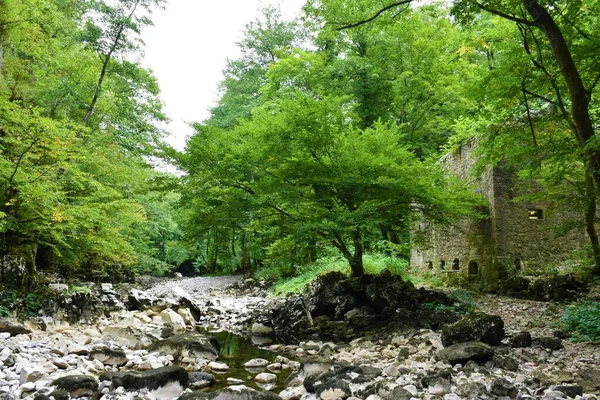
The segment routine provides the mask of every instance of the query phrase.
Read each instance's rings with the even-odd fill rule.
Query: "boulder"
[[[16,321],[10,319],[4,318],[0,318],[0,332],[8,333],[13,336],[21,334],[28,334],[32,332],[31,330]]]
[[[178,313],[171,309],[164,309],[159,315],[161,319],[167,323],[171,324],[173,328],[174,332],[184,332],[186,329],[186,324],[184,320]]]
[[[494,346],[498,346],[505,337],[504,326],[504,321],[498,316],[481,313],[473,313],[466,316],[456,323],[444,326],[442,330],[441,338],[442,342],[445,347],[458,343],[473,341],[479,341]]]
[[[274,331],[275,330],[271,327],[257,322],[252,325],[251,331],[253,336],[269,336],[273,335]]]
[[[516,398],[519,392],[517,388],[507,380],[501,377],[498,377],[493,380],[490,385],[490,392],[498,396],[503,396],[508,397],[512,399]]]
[[[532,337],[529,331],[522,331],[515,334],[510,342],[512,347],[519,348],[530,347],[532,343]]]
[[[86,375],[72,375],[59,378],[51,382],[51,385],[61,391],[67,392],[72,398],[77,398],[86,396],[90,397],[95,395],[99,390],[99,383],[94,377]]]
[[[185,369],[179,366],[168,366],[147,371],[139,372],[130,372],[114,374],[111,379],[113,389],[121,386],[127,390],[137,390],[146,389],[150,391],[159,391],[163,388],[169,387],[173,388],[172,392],[179,390],[179,394],[189,385],[189,374]]]
[[[128,361],[126,354],[122,349],[118,348],[112,348],[104,346],[105,347],[99,347],[91,350],[88,357],[92,360],[97,360],[101,362],[105,365],[114,366],[120,366],[125,365]]]
[[[477,341],[472,341],[468,342],[458,343],[440,350],[435,357],[438,361],[448,362],[452,365],[459,364],[459,363],[464,365],[467,361],[472,360],[478,362],[487,361],[492,359],[494,355],[494,349],[487,344]]]
[[[561,339],[554,337],[540,337],[535,339],[535,343],[536,342],[542,347],[551,350],[558,350],[562,348],[563,348],[562,341]]]
[[[189,372],[189,387],[193,389],[202,389],[208,387],[214,386],[216,382],[214,375],[204,372],[199,371],[197,372]]]
[[[217,338],[193,332],[185,332],[187,333],[178,334],[168,338],[158,341],[152,345],[151,349],[159,352],[173,355],[178,360],[186,359],[199,360],[197,359],[210,360],[217,360],[220,348]]]
[[[341,379],[331,379],[316,387],[315,392],[321,400],[331,400],[346,399],[352,395],[351,389],[348,383]]]
[[[143,291],[135,289],[132,289],[128,294],[127,302],[126,305],[129,310],[143,310],[146,308],[154,306],[158,302],[157,298]]]

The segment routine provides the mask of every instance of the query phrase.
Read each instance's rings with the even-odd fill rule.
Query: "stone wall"
[[[487,206],[481,208],[480,212],[488,217],[480,219],[466,219],[454,226],[438,227],[422,221],[413,231],[413,243],[411,254],[411,268],[423,273],[433,274],[452,284],[467,284],[486,290],[494,289],[499,278],[518,271],[565,263],[573,256],[573,251],[581,248],[586,242],[585,232],[573,232],[565,236],[557,237],[553,228],[566,218],[561,211],[551,209],[548,204],[534,204],[514,200],[519,194],[516,187],[517,177],[512,171],[501,167],[487,167],[478,177],[474,173],[477,161],[477,141],[473,139],[454,151],[445,155],[440,162],[450,173],[472,184],[487,202]]]

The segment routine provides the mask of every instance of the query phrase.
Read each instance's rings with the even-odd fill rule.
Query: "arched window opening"
[[[433,263],[432,261],[428,261],[426,264],[429,269],[433,269]]]
[[[455,258],[453,261],[452,266],[452,270],[456,271],[460,270],[460,262],[458,258]]]
[[[471,275],[476,275],[479,273],[479,269],[478,264],[477,262],[472,260],[472,261],[469,262],[468,267],[468,274]]]
[[[445,260],[440,260],[439,264],[440,270],[445,270],[446,266],[446,264]]]

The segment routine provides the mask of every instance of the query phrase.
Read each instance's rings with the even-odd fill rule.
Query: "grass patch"
[[[320,275],[335,271],[350,275],[350,269],[347,261],[341,257],[335,256],[322,257],[314,263],[302,267],[297,270],[295,275],[291,277],[286,277],[276,276],[278,272],[271,268],[264,268],[256,274],[259,278],[272,279],[277,281],[274,287],[274,292],[277,294],[298,293],[303,291],[309,283],[316,279]],[[393,275],[398,275],[407,280],[406,271],[408,264],[407,260],[376,253],[364,255],[363,261],[366,274],[377,274],[386,269],[390,271]]]
[[[580,303],[572,305],[566,308],[559,322],[559,327],[572,334],[571,341],[578,342],[592,341],[596,342],[600,341],[600,304],[596,301],[584,301]]]

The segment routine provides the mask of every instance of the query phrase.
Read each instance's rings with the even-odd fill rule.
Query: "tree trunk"
[[[242,236],[242,244],[243,252],[242,263],[242,267],[243,273],[245,278],[249,278],[251,275],[251,269],[250,271],[251,264],[251,260],[249,247],[245,232]]]
[[[594,275],[600,275],[600,241],[596,229],[595,224],[597,205],[597,191],[592,178],[588,176],[586,179],[586,191],[588,202],[588,207],[586,211],[586,230],[590,239],[595,266],[593,272]]]
[[[580,147],[584,149],[595,133],[589,112],[590,97],[584,85],[562,32],[547,9],[542,6],[535,0],[524,0],[524,4],[527,11],[534,20],[532,24],[543,31],[549,41],[554,57],[566,82],[571,101],[571,113],[575,128],[575,134]],[[593,201],[590,200],[588,209],[586,213],[586,229],[591,242],[595,260],[595,273],[600,273],[600,245],[598,241],[598,235],[594,224],[596,207],[596,189],[591,190],[594,197]],[[593,180],[592,186],[600,187],[600,149],[585,150],[588,171]],[[588,191],[591,183],[587,182]]]
[[[353,234],[354,253],[350,262],[351,269],[353,277],[359,277],[364,275],[363,254],[363,249],[362,236],[359,229],[356,229]]]

